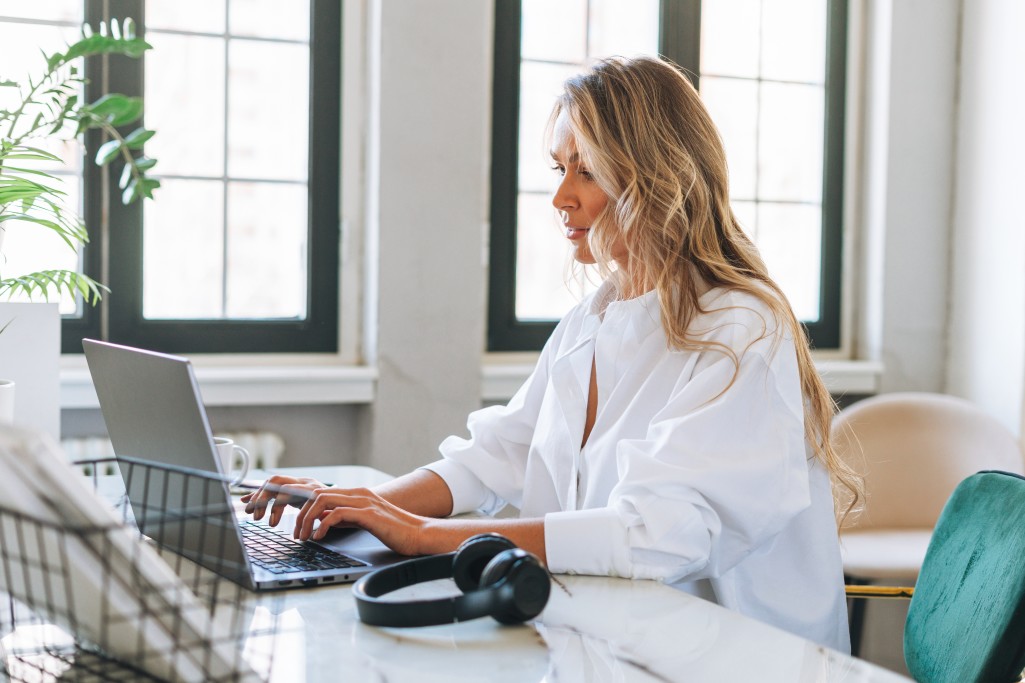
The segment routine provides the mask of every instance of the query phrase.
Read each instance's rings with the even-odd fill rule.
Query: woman
[[[299,538],[319,538],[329,525],[355,525],[369,530],[398,552],[416,554],[448,552],[474,533],[499,532],[545,561],[551,571],[657,579],[840,650],[849,648],[831,479],[854,503],[861,483],[835,456],[827,439],[834,406],[812,363],[803,330],[730,209],[725,155],[720,138],[696,91],[675,67],[651,58],[605,60],[566,83],[549,125],[553,165],[562,178],[553,199],[578,262],[597,265],[604,279],[601,287],[564,317],[547,343],[532,375],[507,406],[486,408],[469,416],[469,439],[450,437],[439,447],[444,459],[369,491],[323,488],[318,482],[275,477],[269,483],[286,487],[270,511],[275,524],[292,487],[315,493],[300,513],[295,532]],[[508,503],[520,509],[519,519],[445,519],[451,515],[476,510],[493,513]],[[273,494],[267,489],[248,497],[248,510],[259,518]]]

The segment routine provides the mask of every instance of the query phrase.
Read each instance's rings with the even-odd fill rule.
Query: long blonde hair
[[[708,286],[745,292],[761,300],[795,341],[802,390],[805,401],[805,436],[831,476],[836,506],[841,522],[863,497],[863,479],[838,457],[830,442],[830,426],[836,407],[812,360],[807,336],[779,286],[771,279],[758,250],[742,230],[730,206],[726,155],[720,136],[696,90],[678,67],[655,58],[632,58],[612,58],[599,61],[586,72],[568,79],[551,115],[549,133],[561,113],[567,120],[581,160],[610,200],[589,231],[589,245],[604,276],[614,277],[611,254],[615,244],[627,246],[630,279],[658,292],[663,327],[671,348],[706,350],[715,344],[693,338],[688,332],[693,319],[703,312],[698,299]],[[721,348],[739,363],[733,350]]]

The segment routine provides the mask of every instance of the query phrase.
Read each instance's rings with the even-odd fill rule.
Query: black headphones
[[[496,534],[482,534],[466,539],[455,552],[410,560],[372,572],[358,580],[353,587],[359,618],[369,625],[406,627],[445,624],[489,616],[504,624],[518,624],[537,616],[546,605],[550,592],[550,576],[536,556],[515,546],[509,539]],[[410,585],[444,578],[453,578],[462,595],[436,599],[400,601],[381,600],[380,596]]]

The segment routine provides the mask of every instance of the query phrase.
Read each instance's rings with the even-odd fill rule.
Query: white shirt
[[[507,503],[518,507],[523,518],[544,517],[546,559],[552,572],[657,579],[838,650],[850,651],[841,562],[828,473],[806,445],[802,395],[793,340],[777,327],[769,310],[754,296],[715,288],[700,298],[706,313],[695,318],[689,331],[702,340],[722,344],[736,354],[740,367],[722,350],[680,351],[668,349],[655,291],[630,301],[609,301],[615,291],[608,282],[564,317],[547,343],[531,376],[506,406],[488,407],[469,416],[470,439],[450,437],[439,446],[444,459],[427,466],[445,480],[454,497],[454,514],[476,510],[493,513]],[[597,415],[586,445],[581,449],[592,360],[597,373]]]

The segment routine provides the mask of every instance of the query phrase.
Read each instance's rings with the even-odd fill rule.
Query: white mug
[[[220,461],[222,473],[226,476],[230,477],[235,466],[237,456],[242,463],[238,473],[230,482],[233,487],[239,484],[244,480],[250,466],[250,455],[245,448],[237,444],[231,439],[223,437],[215,437],[214,441]]]

